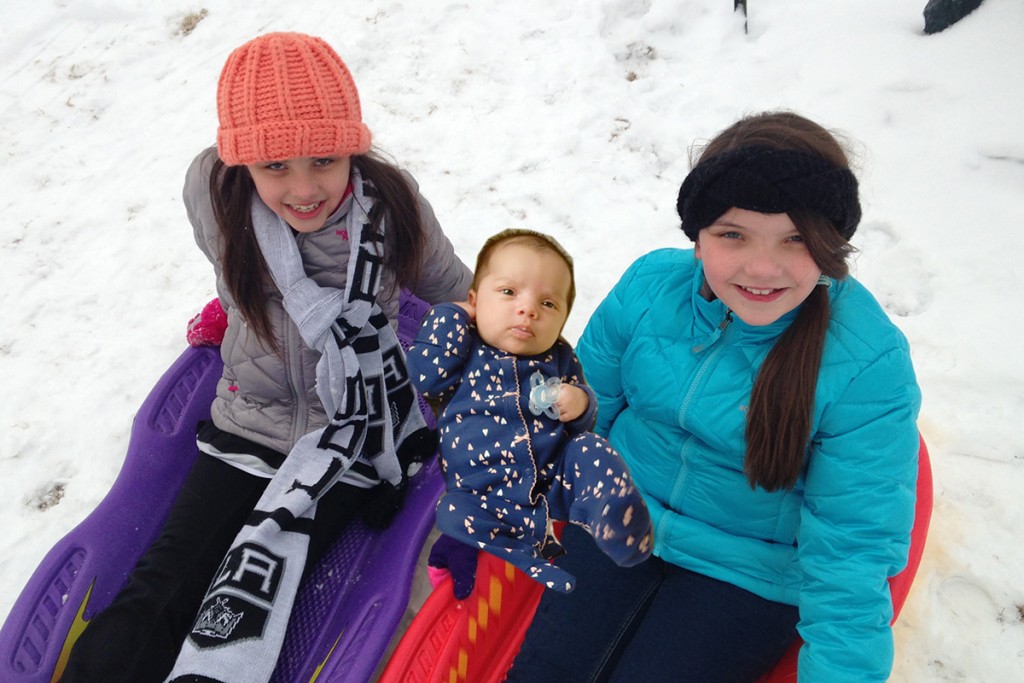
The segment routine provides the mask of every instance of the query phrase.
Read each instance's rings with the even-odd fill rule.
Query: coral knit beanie
[[[362,121],[358,92],[348,69],[332,48],[319,38],[297,33],[268,33],[245,43],[230,54],[220,75],[217,96],[219,126],[217,140],[219,156],[229,166],[284,160],[299,157],[346,156],[366,153],[371,147],[371,133]]]

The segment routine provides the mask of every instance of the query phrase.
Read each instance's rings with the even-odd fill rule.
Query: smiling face
[[[699,232],[694,252],[703,262],[706,281],[713,292],[738,318],[751,325],[768,325],[799,306],[812,292],[821,274],[794,223],[787,214],[765,214],[733,207],[710,225]]]
[[[264,203],[295,230],[302,233],[315,232],[323,227],[327,219],[340,204],[348,187],[351,164],[349,157],[301,157],[280,161],[263,162],[247,165],[259,196]]]
[[[477,331],[484,342],[509,353],[524,356],[537,355],[550,349],[558,339],[568,316],[568,300],[571,283],[571,273],[563,258],[549,250],[512,242],[497,246],[491,254],[476,287],[469,292],[469,303],[475,306]]]

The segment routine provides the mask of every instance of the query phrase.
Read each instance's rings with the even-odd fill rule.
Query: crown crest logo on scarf
[[[243,617],[245,613],[232,611],[228,605],[226,598],[217,598],[213,604],[199,616],[195,624],[194,631],[198,634],[214,638],[227,639]]]

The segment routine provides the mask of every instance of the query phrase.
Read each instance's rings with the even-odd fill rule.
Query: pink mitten
[[[227,325],[227,317],[218,299],[214,298],[204,306],[200,313],[193,317],[188,323],[186,337],[190,347],[221,345]]]

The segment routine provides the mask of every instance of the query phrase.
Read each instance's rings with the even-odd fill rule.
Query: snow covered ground
[[[134,413],[158,377],[183,350],[185,322],[214,294],[212,270],[194,245],[179,197],[184,170],[196,152],[215,140],[214,85],[229,50],[265,30],[296,30],[321,35],[337,49],[353,71],[376,143],[416,175],[461,256],[471,263],[484,238],[508,225],[551,231],[576,257],[580,296],[566,334],[574,342],[593,309],[633,259],[654,247],[686,244],[674,212],[675,193],[688,168],[687,149],[749,111],[791,107],[849,135],[856,151],[866,217],[853,241],[861,251],[854,268],[910,339],[925,401],[919,425],[929,445],[935,474],[935,505],[930,538],[920,573],[896,629],[897,659],[892,681],[1010,681],[1024,672],[1024,584],[1021,580],[1024,472],[1024,367],[1019,352],[1024,326],[1017,279],[1024,222],[1024,87],[1024,2],[991,0],[943,34],[923,35],[922,0],[753,0],[747,34],[728,0],[329,1],[42,0],[5,4],[0,32],[0,430],[0,618],[4,618],[45,551],[101,501],[120,468]]]

